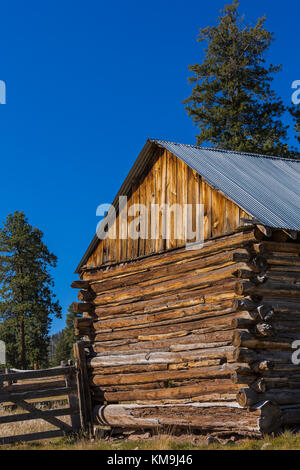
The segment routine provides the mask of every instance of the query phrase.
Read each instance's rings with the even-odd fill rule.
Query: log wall
[[[139,260],[83,271],[83,280],[74,282],[74,287],[81,287],[76,311],[85,312],[76,322],[77,333],[89,341],[88,380],[99,422],[113,425],[118,421],[129,427],[157,427],[157,423],[200,428],[206,430],[259,434],[276,430],[282,426],[300,423],[300,366],[292,363],[292,342],[300,338],[300,244],[280,231],[267,232],[267,237],[255,229],[249,229],[208,241],[201,250],[176,249],[163,254],[155,254]]]
[[[256,302],[249,302],[247,298],[238,301],[238,308],[244,310],[246,302],[250,313],[255,311],[255,319],[247,324],[235,322],[236,329],[232,343],[235,347],[235,358],[237,362],[248,363],[253,371],[249,383],[238,393],[237,400],[243,406],[250,406],[261,399],[270,400],[278,404],[282,410],[284,422],[295,424],[299,423],[300,384],[300,366],[292,362],[292,355],[295,350],[292,346],[293,342],[300,339],[300,244],[294,243],[265,241],[254,245],[254,249],[265,262],[265,266],[259,274],[260,281],[255,283],[253,279],[241,280],[236,286],[236,291],[246,296],[254,298]],[[235,383],[242,383],[241,377],[236,376]]]
[[[133,261],[84,271],[82,281],[74,281],[74,287],[81,287],[77,311],[85,313],[76,320],[77,334],[89,341],[89,355],[88,359],[89,383],[94,405],[100,406],[95,413],[113,426],[115,414],[122,415],[126,426],[146,426],[144,418],[150,427],[155,427],[158,419],[160,423],[252,434],[270,432],[284,424],[297,424],[300,420],[300,367],[292,363],[292,341],[300,338],[300,245],[281,232],[268,233],[268,238],[255,229],[249,229],[206,242],[201,250],[188,251],[179,249]],[[211,419],[218,409],[219,421]]]

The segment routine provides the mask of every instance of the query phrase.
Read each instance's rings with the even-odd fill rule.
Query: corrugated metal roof
[[[264,225],[289,230],[300,230],[300,160],[295,160],[210,148],[206,148],[153,139],[148,139],[145,145],[122,185],[112,204],[118,210],[118,199],[120,195],[126,195],[134,180],[139,178],[153,154],[157,145],[165,148],[175,155],[202,176],[210,185],[223,193],[254,218],[259,220]],[[79,273],[81,268],[86,262],[100,240],[95,236],[85,253],[75,272]]]
[[[290,230],[300,230],[300,160],[287,159],[246,153],[199,147],[158,140],[151,140],[170,151],[201,175],[210,185],[221,191],[249,214],[260,221],[263,225]]]

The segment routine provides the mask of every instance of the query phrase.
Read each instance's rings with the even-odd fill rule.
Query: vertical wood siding
[[[100,241],[87,262],[88,267],[99,266],[103,264],[124,261],[157,252],[185,246],[186,242],[193,242],[193,239],[186,240],[184,234],[183,210],[184,204],[195,204],[200,203],[204,205],[204,224],[203,231],[205,240],[231,233],[240,225],[240,218],[249,216],[235,204],[217,191],[212,189],[198,174],[175,156],[166,150],[158,149],[140,180],[135,182],[128,197],[128,208],[133,204],[144,204],[148,210],[148,216],[146,221],[144,237],[135,240],[131,237],[129,232],[133,216],[127,216],[123,208],[117,216],[114,229],[116,233],[116,239],[110,238]],[[171,224],[165,227],[170,236],[167,240],[163,238],[163,227],[166,222],[161,211],[157,211],[154,224],[150,225],[151,217],[151,204],[178,204],[182,207],[182,211],[171,213]],[[196,227],[196,212],[194,207],[192,218],[192,225],[194,231]],[[182,226],[182,233],[176,236],[175,231],[178,226]]]

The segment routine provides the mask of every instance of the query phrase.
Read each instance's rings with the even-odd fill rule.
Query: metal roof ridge
[[[296,163],[300,163],[300,159],[292,158],[278,157],[270,155],[267,155],[255,153],[245,152],[234,150],[223,149],[218,147],[206,147],[189,144],[186,144],[178,142],[164,140],[149,138],[151,139],[147,139],[151,142],[158,143],[163,143],[175,145],[188,147],[193,148],[199,150],[203,150],[223,152],[240,155],[246,155],[256,157],[269,159],[274,160],[279,160],[288,161]]]

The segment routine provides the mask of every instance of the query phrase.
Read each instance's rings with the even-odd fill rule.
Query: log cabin
[[[296,349],[300,334],[300,161],[148,139],[76,269],[80,279],[73,282],[72,287],[80,289],[75,307],[79,315],[75,322],[76,334],[85,342],[88,388],[95,418],[99,424],[129,428],[155,428],[170,426],[220,434],[233,433],[255,436],[300,424],[300,368]]]

